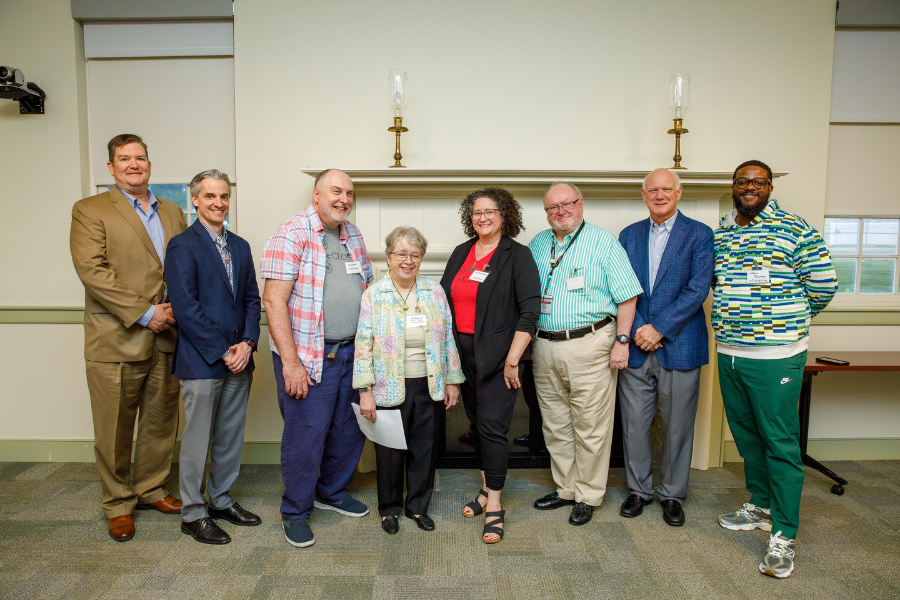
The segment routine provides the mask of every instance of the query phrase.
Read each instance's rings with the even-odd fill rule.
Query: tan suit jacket
[[[102,362],[134,362],[151,358],[154,344],[160,352],[174,352],[176,330],[174,326],[158,335],[136,322],[153,305],[164,301],[165,285],[163,265],[143,224],[130,202],[117,188],[108,191],[79,201],[73,206],[70,239],[71,253],[76,271],[85,288],[85,360]],[[169,239],[186,229],[184,214],[176,204],[157,197],[159,214],[165,234],[163,248],[167,246]]]

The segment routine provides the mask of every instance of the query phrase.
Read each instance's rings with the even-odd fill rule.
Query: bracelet
[[[507,360],[506,365],[512,368],[517,368],[518,366],[518,364],[515,364],[509,363]]]

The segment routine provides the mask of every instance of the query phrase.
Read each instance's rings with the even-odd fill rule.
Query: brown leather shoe
[[[180,514],[183,500],[177,499],[170,495],[167,496],[151,504],[137,504],[135,508],[138,510],[156,510],[163,513],[170,514]]]
[[[135,529],[132,517],[131,515],[123,515],[109,520],[108,529],[110,537],[117,542],[125,542],[131,540],[135,534]]]

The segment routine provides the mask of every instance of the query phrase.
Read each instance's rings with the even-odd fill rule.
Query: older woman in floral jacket
[[[458,385],[464,381],[459,357],[452,333],[452,316],[444,291],[438,283],[418,273],[428,243],[419,231],[411,227],[398,227],[386,237],[386,257],[390,271],[381,281],[368,287],[362,297],[360,315],[355,347],[353,387],[360,390],[360,413],[374,423],[380,410],[400,410],[408,450],[398,450],[375,444],[377,469],[378,509],[382,519],[382,527],[389,535],[399,531],[398,517],[403,506],[404,461],[407,493],[405,515],[426,531],[433,531],[435,526],[427,511],[433,489],[439,437],[443,420],[442,404],[448,409],[456,404],[459,393]]]

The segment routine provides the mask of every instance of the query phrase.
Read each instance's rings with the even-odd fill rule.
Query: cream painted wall
[[[900,202],[895,191],[885,187],[890,175],[895,172],[900,161],[900,124],[831,124],[828,153],[827,186],[825,200],[825,216],[900,216]]]
[[[0,255],[7,257],[2,266],[3,284],[0,288],[0,305],[84,305],[83,289],[74,272],[68,250],[68,235],[71,218],[71,205],[89,191],[84,78],[83,38],[81,25],[71,19],[70,0],[3,0],[0,4],[0,59],[6,65],[22,69],[27,80],[38,82],[47,95],[44,115],[20,115],[18,102],[0,99],[0,168],[3,182],[0,186],[0,219],[5,233],[0,238]]]
[[[403,123],[411,129],[403,138],[404,163],[411,168],[647,169],[671,163],[674,137],[665,133],[673,125],[666,98],[670,69],[693,69],[692,93],[682,148],[685,165],[695,170],[730,170],[747,158],[758,158],[792,174],[778,181],[778,199],[818,225],[822,224],[834,29],[834,5],[831,0],[754,1],[753,18],[765,23],[746,36],[747,4],[714,0],[674,3],[663,0],[636,2],[548,2],[511,0],[414,3],[397,1],[341,3],[237,0],[235,4],[235,57],[237,169],[243,190],[253,190],[250,203],[244,194],[239,209],[241,232],[259,249],[280,221],[307,204],[311,185],[298,168],[382,168],[392,164],[393,144],[387,100],[386,69],[400,65],[410,69],[410,104]],[[671,33],[673,23],[681,23],[681,35]]]

